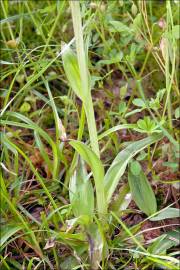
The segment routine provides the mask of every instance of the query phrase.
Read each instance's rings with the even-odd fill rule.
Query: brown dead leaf
[[[55,239],[53,238],[49,238],[51,239],[48,239],[44,248],[42,249],[46,250],[54,247],[55,245]]]

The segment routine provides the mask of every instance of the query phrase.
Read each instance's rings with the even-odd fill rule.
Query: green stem
[[[98,157],[100,156],[99,149],[97,134],[96,124],[95,121],[93,105],[91,94],[88,67],[85,51],[84,46],[83,33],[82,22],[81,18],[80,5],[79,1],[70,1],[71,10],[73,23],[74,32],[76,44],[76,48],[81,81],[82,85],[83,93],[82,98],[87,120],[89,132],[91,146],[93,151],[95,152]]]

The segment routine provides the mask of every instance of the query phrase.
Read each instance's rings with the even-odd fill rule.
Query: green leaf
[[[128,172],[128,180],[131,192],[134,200],[138,207],[147,215],[151,215],[157,211],[157,205],[155,196],[150,184],[149,183],[142,169],[138,172],[140,173],[136,175],[132,173],[132,169],[131,166]]]
[[[120,96],[122,100],[125,96],[127,92],[128,88],[128,84],[127,83],[121,87],[120,90]]]
[[[94,210],[94,194],[93,187],[91,181],[90,181],[86,171],[85,166],[82,160],[80,159],[78,166],[70,180],[69,187],[69,194],[70,200],[74,215],[78,217],[82,215],[87,215],[90,217],[92,217]]]
[[[126,103],[127,102],[120,102],[119,107],[119,114],[121,114],[125,112],[127,108]]]
[[[132,103],[136,106],[140,107],[145,108],[146,106],[144,102],[141,98],[136,98],[134,99],[133,99]]]
[[[118,63],[122,60],[123,56],[123,54],[121,51],[120,53],[116,55],[113,57],[110,58],[112,59],[107,59],[98,61],[97,66],[105,65],[109,65],[113,64]]]
[[[90,216],[88,215],[81,215],[77,217],[69,220],[66,220],[67,227],[68,227],[66,231],[67,232],[68,232],[73,229],[78,225],[83,225],[88,226],[90,223]]]
[[[159,237],[149,246],[148,251],[152,254],[161,254],[166,253],[167,250],[172,247],[177,246],[180,244],[180,238],[179,240],[180,231],[179,229],[175,229],[177,230],[170,231],[164,234],[163,234]]]
[[[153,135],[139,141],[134,142],[127,147],[118,154],[114,160],[110,167],[106,173],[104,181],[105,185],[105,193],[107,201],[108,202],[109,202],[117,186],[121,176],[124,174],[126,167],[128,163],[134,156],[145,148],[149,145],[158,141],[162,138],[162,137],[161,133],[157,135]]]
[[[147,133],[160,132],[160,130],[159,130],[157,125],[156,125],[155,121],[152,120],[149,116],[145,116],[144,119],[141,119],[137,121],[137,126],[140,128],[135,130],[138,130],[136,131]]]
[[[161,212],[155,216],[149,219],[152,221],[156,221],[172,218],[179,218],[180,213],[179,209],[175,208],[174,208],[168,207],[170,208],[166,208],[163,210],[161,210]]]
[[[100,160],[94,152],[87,146],[83,143],[78,141],[71,141],[70,144],[81,156],[87,163],[90,167],[92,171],[94,178],[96,191],[97,205],[99,214],[105,214],[106,212],[106,204],[104,190],[104,181],[103,183],[104,175],[104,169],[102,164]]]
[[[132,174],[136,176],[139,175],[142,169],[138,161],[132,161],[130,165],[130,169]]]
[[[28,102],[24,102],[21,106],[19,110],[21,113],[25,113],[30,111],[31,107],[31,106]]]
[[[172,34],[175,39],[180,39],[180,25],[176,25],[174,26],[173,26],[172,30]]]
[[[179,168],[179,164],[176,162],[163,162],[162,165],[165,166],[169,167],[176,170],[177,169]]]
[[[81,81],[79,68],[77,58],[76,56],[70,48],[67,48],[63,54],[62,57],[64,70],[70,85],[70,86],[78,97],[82,100],[83,100],[83,91]]]
[[[133,3],[131,7],[131,11],[134,16],[137,14],[138,10],[137,6]]]
[[[177,109],[176,107],[175,113],[175,117],[176,119],[180,118],[180,107],[178,107]]]
[[[107,130],[98,136],[98,140],[100,140],[106,136],[110,135],[110,134],[119,130],[126,129],[132,129],[136,127],[136,124],[121,124],[123,125],[118,125],[111,128]]]
[[[133,32],[133,30],[129,27],[119,21],[111,21],[109,22],[113,27],[112,32],[123,32],[127,34],[128,36],[128,34]]]
[[[142,109],[136,109],[129,112],[125,114],[125,118],[126,118],[132,115],[142,111],[144,108],[140,108]]]
[[[133,21],[132,29],[133,29],[136,34],[140,32],[141,31],[142,23],[143,19],[142,21],[142,14],[140,13],[138,13]]]
[[[52,163],[48,156],[47,151],[38,133],[39,132],[34,131],[34,133],[35,141],[40,151],[42,157],[46,163],[48,167],[49,171],[51,171],[52,165]]]
[[[16,225],[9,225],[5,224],[7,225],[1,226],[1,231],[0,246],[1,246],[13,235],[17,232],[22,229],[22,226],[18,225],[20,226]]]

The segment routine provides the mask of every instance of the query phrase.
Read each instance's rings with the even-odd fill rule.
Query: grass
[[[178,216],[179,175],[178,171],[179,141],[178,123],[179,115],[178,63],[179,49],[179,3],[175,1],[66,1],[1,1],[1,137],[0,206],[1,212],[0,269],[57,269],[61,270],[80,269],[86,270],[143,269],[179,269],[179,255],[177,247],[179,243]]]

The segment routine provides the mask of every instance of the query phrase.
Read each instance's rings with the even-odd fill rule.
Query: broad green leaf
[[[119,21],[110,21],[109,23],[113,26],[114,30],[112,31],[123,32],[127,34],[132,33],[133,31],[132,29],[121,22]]]
[[[80,161],[77,168],[72,176],[70,180],[69,189],[69,194],[70,200],[74,215],[77,217],[84,215],[89,215],[87,216],[92,217],[94,210],[94,193],[93,188],[86,171],[85,168],[84,164],[81,159]]]
[[[128,173],[128,180],[131,192],[134,200],[138,207],[147,215],[151,215],[157,211],[157,205],[155,196],[150,184],[147,179],[142,169],[141,170],[139,173],[140,174],[133,174],[132,171],[131,164]]]
[[[13,235],[24,227],[20,226],[21,225],[3,225],[5,226],[1,226],[1,231],[0,246],[1,246]]]
[[[144,102],[141,98],[136,98],[134,99],[133,99],[132,103],[136,106],[144,108],[146,108],[146,106]]]
[[[78,97],[82,100],[83,100],[83,91],[81,81],[79,68],[77,58],[76,56],[70,48],[67,48],[64,52],[62,56],[64,70],[70,85],[70,86]]]
[[[119,107],[119,114],[123,114],[127,109],[127,107],[126,102],[120,102]]]
[[[60,264],[60,269],[63,270],[76,269],[80,268],[78,267],[79,263],[75,257],[70,255],[62,259],[62,262]]]
[[[130,169],[132,174],[136,176],[139,175],[142,169],[138,161],[132,161],[130,165]]]
[[[103,183],[104,175],[104,169],[102,164],[100,160],[94,152],[87,146],[83,143],[78,141],[71,141],[70,144],[81,156],[87,163],[90,167],[92,171],[94,177],[96,192],[97,203],[98,211],[101,214],[105,214],[106,212],[106,204],[104,190],[104,181]]]
[[[137,126],[141,129],[147,132],[147,133],[150,132],[151,132],[157,128],[156,123],[152,120],[151,120],[149,116],[145,117],[143,118],[145,119],[139,119],[137,122]]]
[[[156,221],[172,218],[178,218],[180,216],[180,212],[178,208],[174,208],[168,207],[170,208],[167,208],[163,210],[161,210],[161,212],[155,216],[150,219],[152,221]]]
[[[133,29],[136,34],[140,32],[141,31],[142,23],[143,19],[142,21],[142,17],[141,13],[138,13],[133,21],[132,29]]]
[[[114,160],[110,167],[106,173],[104,181],[105,185],[105,194],[107,201],[108,202],[109,202],[116,188],[121,177],[124,173],[127,165],[130,160],[138,153],[148,146],[149,145],[158,141],[162,138],[161,134],[154,135],[156,134],[153,135],[148,137],[144,139],[134,142],[127,147],[118,154]]]

